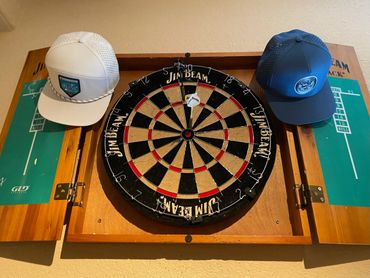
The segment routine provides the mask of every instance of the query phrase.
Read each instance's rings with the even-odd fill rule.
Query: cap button
[[[295,41],[299,43],[300,42],[302,42],[302,37],[301,36],[297,36],[295,39]]]

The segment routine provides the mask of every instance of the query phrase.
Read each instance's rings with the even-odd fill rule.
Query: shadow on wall
[[[348,246],[324,245],[302,246],[266,245],[203,245],[191,244],[187,245],[171,244],[162,245],[156,244],[138,244],[106,243],[93,244],[65,243],[64,241],[60,257],[62,259],[141,259],[145,260],[166,258],[168,260],[215,260],[260,261],[280,261],[291,262],[304,261],[305,268],[313,268],[348,263],[370,259],[370,246]],[[55,242],[25,242],[21,243],[0,243],[0,257],[20,261],[49,266],[52,265],[56,244]]]
[[[328,245],[314,245],[305,247],[304,252],[304,262],[305,268],[312,268],[342,264],[370,259],[370,246],[362,246]]]
[[[18,261],[27,262],[36,264],[49,266],[52,265],[56,244],[56,242],[21,242],[15,243],[0,243],[0,257]]]

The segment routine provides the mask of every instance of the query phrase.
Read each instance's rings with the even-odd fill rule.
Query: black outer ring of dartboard
[[[267,166],[263,175],[260,179],[252,196],[247,195],[244,201],[238,200],[235,204],[235,202],[228,208],[219,213],[204,217],[199,221],[193,222],[179,216],[172,215],[170,216],[150,209],[137,202],[115,179],[112,174],[109,173],[108,175],[113,184],[117,187],[121,195],[124,199],[130,203],[137,209],[150,218],[171,224],[185,225],[194,224],[204,224],[216,222],[226,218],[231,217],[236,214],[240,214],[249,210],[257,200],[263,189],[272,171],[276,152],[276,147],[274,129],[271,122],[271,118],[268,111],[264,108],[264,113],[269,124],[269,127],[272,132],[270,143],[271,153],[269,158],[270,162],[266,162]],[[124,96],[124,93],[115,103],[104,126],[106,127],[114,109]],[[104,164],[108,172],[110,171],[107,159],[105,159],[105,151],[104,146],[102,146],[103,158]],[[263,104],[257,96],[250,90],[253,96],[259,104]],[[212,71],[217,72],[225,76],[227,76],[222,72],[212,69]],[[162,71],[161,69],[159,71],[149,74],[148,77]],[[132,177],[137,180],[133,183],[141,182],[136,176]],[[104,130],[102,136],[102,145],[104,142]],[[188,79],[184,82],[189,81],[193,82],[197,80]],[[253,126],[253,118],[249,117],[251,121]],[[246,174],[246,169],[242,174]],[[129,114],[133,111],[132,107]],[[166,69],[171,69],[171,67]],[[153,191],[151,191],[152,195]]]

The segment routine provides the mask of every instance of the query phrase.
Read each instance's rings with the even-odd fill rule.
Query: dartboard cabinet
[[[263,92],[255,79],[255,71],[261,52],[244,53],[117,54],[121,78],[103,120],[90,127],[67,127],[49,204],[0,206],[1,221],[7,223],[0,228],[0,241],[45,240],[56,240],[61,237],[63,221],[67,222],[66,242],[136,242],[159,243],[240,243],[311,244],[314,236],[322,243],[369,243],[370,222],[366,220],[349,232],[338,232],[344,224],[355,224],[354,216],[364,219],[370,215],[369,208],[331,206],[328,202],[311,128],[285,125],[275,119],[264,100]],[[30,52],[21,76],[12,105],[16,105],[22,85],[26,81],[46,78],[47,72],[43,65],[47,48]],[[353,48],[328,44],[333,56],[346,60],[354,70],[346,77],[359,80],[362,90],[367,91]],[[2,136],[3,141],[15,108],[9,112]],[[21,227],[16,232],[15,223]]]

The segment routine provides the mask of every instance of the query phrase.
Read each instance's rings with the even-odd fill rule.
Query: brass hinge
[[[67,202],[72,203],[73,206],[78,206],[82,207],[83,203],[83,199],[85,190],[85,183],[83,182],[76,182],[74,183],[63,183],[57,184],[57,185],[54,196],[54,200],[67,200]],[[79,187],[81,188],[80,200],[76,201],[77,192]]]
[[[325,200],[322,187],[321,186],[302,184],[295,184],[293,188],[295,192],[296,198],[296,207],[300,209],[306,209],[310,203],[325,203]]]

